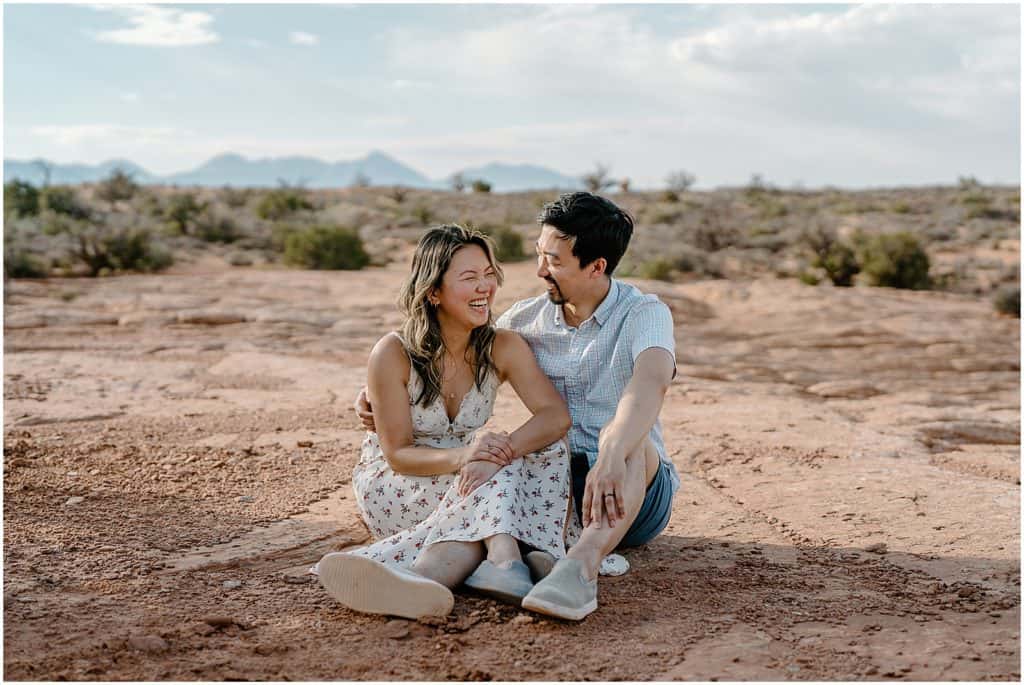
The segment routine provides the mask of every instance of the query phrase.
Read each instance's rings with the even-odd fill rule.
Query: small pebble
[[[874,543],[865,547],[865,551],[874,553],[879,554],[883,554],[887,553],[887,544],[879,542],[878,543]]]
[[[254,497],[246,495],[243,495],[238,497],[237,501],[241,503],[250,503],[254,502]]]
[[[534,617],[524,614],[520,614],[511,619],[510,624],[515,625],[526,625],[534,623],[535,621]]]
[[[222,583],[222,587],[225,589],[236,589],[241,587],[242,583],[240,580],[227,580]]]
[[[74,506],[84,502],[85,498],[80,496],[73,496],[68,498],[64,505],[65,506]]]

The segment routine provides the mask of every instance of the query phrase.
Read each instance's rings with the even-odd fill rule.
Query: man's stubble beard
[[[554,290],[549,290],[547,294],[551,302],[556,305],[563,305],[566,301],[558,285],[554,280],[543,279],[548,283],[554,286]]]

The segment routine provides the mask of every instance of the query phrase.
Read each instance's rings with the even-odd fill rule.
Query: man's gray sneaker
[[[522,601],[522,608],[547,615],[570,620],[581,620],[597,609],[597,580],[587,581],[583,575],[583,563],[575,559],[563,558],[556,563],[550,573],[536,585]]]
[[[509,569],[504,569],[485,559],[477,568],[464,582],[466,586],[480,593],[510,604],[518,606],[533,587],[530,575],[530,571],[526,564],[518,560],[512,561]]]

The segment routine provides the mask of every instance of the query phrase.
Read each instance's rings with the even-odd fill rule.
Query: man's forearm
[[[635,453],[642,442],[647,438],[659,415],[672,375],[672,363],[654,356],[646,358],[642,364],[637,364],[633,377],[621,397],[614,417],[601,433],[599,445],[599,454],[624,459]]]

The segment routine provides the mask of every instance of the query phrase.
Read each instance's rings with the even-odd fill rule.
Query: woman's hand
[[[500,467],[510,464],[516,457],[509,434],[505,432],[499,432],[479,431],[472,442],[465,451],[463,458],[463,466],[475,461],[485,461],[494,463]]]
[[[460,474],[459,495],[463,497],[467,496],[474,490],[488,481],[502,466],[493,462],[477,460],[469,462],[460,469]]]

